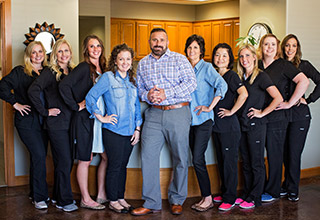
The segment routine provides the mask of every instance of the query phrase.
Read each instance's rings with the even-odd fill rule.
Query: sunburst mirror
[[[41,25],[37,23],[36,24],[34,28],[29,27],[29,33],[25,34],[26,39],[23,43],[27,46],[33,41],[41,41],[45,48],[47,54],[50,54],[53,46],[56,41],[63,38],[64,36],[65,35],[60,33],[60,28],[55,28],[54,24],[49,25],[45,22]]]

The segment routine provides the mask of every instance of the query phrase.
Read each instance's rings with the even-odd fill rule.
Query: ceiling
[[[123,1],[138,2],[142,2],[159,3],[165,3],[174,4],[191,5],[201,5],[211,3],[227,1],[232,1],[230,0],[121,0]]]

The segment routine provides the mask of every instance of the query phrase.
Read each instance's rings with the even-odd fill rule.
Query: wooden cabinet
[[[163,28],[167,31],[169,42],[169,47],[171,51],[178,52],[185,55],[184,51],[187,38],[193,34],[201,35],[205,41],[205,50],[206,48],[204,59],[211,62],[213,48],[219,43],[228,43],[232,48],[236,58],[237,52],[236,44],[235,40],[239,37],[239,19],[227,19],[214,21],[194,22],[177,22],[165,21],[143,20],[136,20],[112,18],[111,21],[111,49],[116,45],[124,42],[134,49],[136,55],[135,58],[139,60],[150,53],[149,39],[150,35],[150,31],[154,28]]]
[[[209,60],[211,60],[212,46],[212,26],[211,22],[200,22],[194,24],[194,33],[203,37],[205,41],[205,52],[204,59]]]
[[[136,23],[136,58],[139,59],[143,58],[145,56],[150,53],[150,49],[148,41],[149,41],[150,29],[150,22],[144,21],[139,21],[137,22]]]
[[[111,19],[111,49],[118,44],[124,43],[129,44],[127,45],[135,50],[135,21],[133,20],[119,19]]]
[[[184,51],[185,49],[185,44],[187,39],[193,34],[192,23],[180,23],[179,26],[179,50],[178,52],[184,55],[186,55]]]
[[[179,29],[178,22],[165,22],[165,29],[167,33],[169,41],[169,46],[170,50],[175,52],[179,52]]]
[[[237,42],[235,40],[239,38],[239,32],[240,34],[239,28],[240,30],[240,24],[239,19],[235,19],[237,20],[234,20],[233,27],[233,47],[232,47],[235,58],[238,58],[238,49],[240,48],[236,47]]]

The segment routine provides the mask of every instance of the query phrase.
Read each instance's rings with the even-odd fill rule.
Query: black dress
[[[75,68],[61,81],[59,85],[59,89],[61,96],[65,102],[74,112],[71,123],[71,138],[73,146],[75,159],[78,159],[82,161],[90,161],[91,154],[92,150],[93,134],[93,129],[94,119],[90,119],[90,115],[86,109],[79,111],[78,103],[82,102],[93,85],[93,81],[90,76],[90,68],[88,63],[82,62]]]

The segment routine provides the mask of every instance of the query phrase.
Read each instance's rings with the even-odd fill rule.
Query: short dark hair
[[[187,49],[190,45],[191,44],[195,41],[197,42],[200,47],[200,59],[204,57],[205,53],[205,42],[203,37],[199,35],[194,34],[189,37],[188,38],[185,45],[185,49],[184,51],[187,57],[188,57],[187,53]]]
[[[213,50],[212,55],[212,65],[217,68],[217,67],[214,62],[214,57],[218,49],[221,48],[227,49],[229,57],[229,63],[227,67],[229,69],[233,69],[234,61],[234,57],[231,47],[226,43],[220,43],[218,44],[217,44]]]
[[[167,33],[165,29],[161,28],[153,28],[150,33],[150,37],[151,39],[151,35],[156,32],[164,32],[167,36]]]

